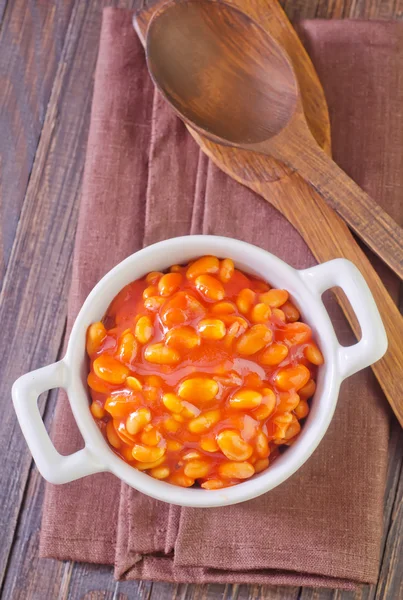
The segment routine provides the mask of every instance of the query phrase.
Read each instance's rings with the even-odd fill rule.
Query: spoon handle
[[[298,151],[294,150],[289,158],[283,156],[283,160],[300,174],[305,180],[311,184],[322,197],[347,223],[366,244],[403,280],[403,229],[364,191],[313,141]],[[284,151],[280,147],[279,152]],[[322,226],[317,222],[318,227]]]
[[[368,259],[354,239],[346,224],[298,174],[295,174],[276,183],[248,182],[247,185],[276,207],[292,224],[300,233],[318,261],[323,262],[340,257],[349,259],[357,266],[365,278],[375,299],[387,333],[388,341],[388,349],[385,355],[371,367],[387,398],[398,420],[403,428],[403,343],[403,317]],[[333,290],[356,336],[360,338],[360,328],[350,304],[342,292]]]

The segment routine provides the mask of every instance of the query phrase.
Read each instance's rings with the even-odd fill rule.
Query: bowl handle
[[[359,342],[351,346],[342,346],[338,343],[338,360],[340,375],[344,379],[379,360],[386,352],[388,343],[385,329],[377,307],[371,292],[362,274],[353,263],[345,259],[336,259],[311,268],[300,271],[300,275],[310,290],[322,295],[325,290],[335,286],[342,288],[349,300],[358,320],[362,335]]]
[[[12,389],[12,395],[14,406],[20,426],[39,471],[46,480],[55,484],[67,483],[87,475],[107,470],[97,462],[87,447],[67,456],[60,455],[55,448],[45,428],[37,402],[39,395],[45,391],[59,387],[65,387],[68,376],[67,368],[63,360],[23,375],[15,382]]]

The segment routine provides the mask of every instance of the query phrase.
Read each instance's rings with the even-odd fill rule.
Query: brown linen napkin
[[[116,577],[184,582],[240,582],[349,587],[358,582],[373,582],[377,579],[387,454],[389,410],[370,369],[349,379],[344,385],[333,422],[320,447],[304,467],[288,481],[262,497],[240,505],[216,509],[181,508],[154,501],[103,473],[63,486],[47,486],[41,537],[41,555],[64,559],[115,564]],[[68,323],[70,327],[87,293],[104,273],[130,253],[157,240],[190,233],[220,234],[240,238],[266,248],[299,268],[315,264],[311,254],[295,230],[266,202],[222,173],[209,162],[152,87],[146,70],[143,51],[131,27],[131,13],[109,8],[104,12],[82,198],[74,261]],[[399,200],[403,185],[403,172],[399,158],[403,142],[403,116],[398,105],[403,91],[400,65],[403,58],[403,25],[395,23],[341,22],[304,22],[299,27],[325,88],[331,111],[335,159],[400,222],[402,218]],[[53,428],[54,441],[62,453],[72,452],[82,444],[65,397],[60,396]],[[342,343],[353,343],[353,337],[338,307],[331,301],[330,309]],[[388,282],[397,289],[395,279],[384,269]]]

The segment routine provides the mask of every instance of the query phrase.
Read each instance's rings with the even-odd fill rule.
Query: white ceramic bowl
[[[350,261],[338,259],[304,270],[297,271],[267,251],[234,239],[212,236],[188,236],[164,241],[148,247],[132,255],[112,269],[95,287],[86,300],[74,324],[65,357],[60,361],[22,376],[15,382],[12,392],[14,405],[20,425],[39,470],[45,479],[56,484],[62,484],[94,473],[109,471],[134,488],[159,500],[185,506],[204,507],[224,506],[248,500],[269,491],[287,479],[301,467],[317,447],[329,425],[335,409],[341,382],[347,377],[380,359],[387,350],[387,338],[378,310],[368,287],[358,269]],[[89,396],[86,382],[87,368],[85,345],[87,327],[93,322],[101,319],[115,295],[127,284],[149,272],[163,270],[173,264],[184,263],[196,257],[208,254],[232,258],[238,268],[262,278],[275,286],[289,291],[303,318],[311,327],[325,357],[325,364],[319,369],[316,392],[312,402],[312,407],[298,440],[265,471],[238,485],[222,490],[185,489],[154,479],[130,466],[122,460],[110,449],[94,421],[89,409]],[[37,398],[43,391],[62,386],[67,392],[74,416],[85,442],[85,448],[69,456],[62,456],[55,449],[46,431],[37,406]],[[345,291],[356,314],[362,330],[362,339],[353,346],[343,347],[338,342],[330,319],[321,299],[322,292],[333,286],[339,286]]]

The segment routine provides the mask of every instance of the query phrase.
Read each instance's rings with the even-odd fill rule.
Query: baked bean
[[[165,338],[167,346],[171,346],[180,350],[187,349],[191,349],[196,347],[200,345],[200,338],[196,331],[192,327],[188,326],[183,326],[181,327],[177,327],[168,331]]]
[[[219,262],[217,258],[213,256],[206,256],[201,258],[200,258],[194,262],[189,267],[186,272],[186,277],[190,279],[194,279],[199,276],[205,274],[215,274],[219,272]]]
[[[316,388],[316,384],[314,380],[310,379],[306,385],[302,388],[300,389],[298,393],[301,398],[307,399],[313,396],[315,392]]]
[[[87,381],[89,387],[95,392],[97,392],[103,394],[108,394],[109,392],[109,388],[107,384],[102,380],[97,377],[93,371],[91,371],[88,376]]]
[[[298,366],[293,367],[289,367],[279,370],[274,379],[275,383],[280,390],[288,391],[293,389],[297,391],[305,386],[309,380],[310,376],[310,372],[308,368],[301,364],[296,365]]]
[[[274,342],[259,356],[259,362],[264,365],[270,366],[274,366],[280,364],[287,356],[289,352],[288,347],[283,343],[278,342]]]
[[[300,314],[286,290],[275,288],[236,269],[231,259],[203,256],[184,266],[174,265],[165,272],[155,271],[125,287],[114,299],[103,319],[88,327],[86,342],[90,371],[87,380],[91,397],[90,410],[112,450],[131,466],[159,480],[183,487],[198,485],[205,490],[220,490],[264,471],[280,454],[280,446],[286,447],[294,443],[310,410],[309,399],[314,393],[317,370],[323,362],[323,356],[313,337],[311,328],[300,320]]]
[[[180,355],[178,351],[173,348],[167,346],[163,343],[156,343],[152,344],[145,348],[144,355],[145,358],[148,362],[161,365],[171,365],[175,364],[180,361]]]
[[[220,340],[224,337],[226,333],[226,329],[225,325],[223,321],[219,319],[213,319],[203,319],[199,322],[198,327],[198,331],[201,337],[206,339],[213,340]]]
[[[134,459],[140,462],[154,462],[160,459],[165,453],[165,447],[151,447],[138,444],[134,444],[132,451],[132,454]]]
[[[182,275],[179,273],[169,273],[162,276],[158,283],[158,291],[161,296],[169,296],[179,289],[182,281]]]
[[[260,431],[257,435],[255,439],[255,446],[256,452],[259,458],[267,458],[267,457],[270,453],[269,445],[267,436],[263,433],[265,432]]]
[[[225,479],[241,479],[241,480],[250,478],[255,473],[255,469],[250,463],[246,462],[227,462],[221,464],[218,470],[220,475]]]
[[[290,323],[286,325],[282,333],[285,340],[292,344],[301,344],[307,342],[311,337],[312,333],[310,327],[304,323],[298,322]]]
[[[136,410],[139,406],[140,399],[136,395],[130,394],[126,394],[122,393],[120,394],[115,394],[107,398],[104,404],[105,410],[114,418],[120,418],[127,417],[127,415]]]
[[[176,394],[170,393],[165,393],[162,399],[164,405],[170,412],[175,413],[180,413],[183,409],[183,405],[181,400]]]
[[[117,385],[123,383],[129,373],[129,369],[119,361],[107,354],[102,354],[93,361],[93,369],[95,374],[98,378],[107,382],[108,383]]]
[[[262,293],[259,297],[259,301],[264,303],[273,308],[279,308],[287,301],[289,296],[287,291],[282,289],[270,289],[269,291]]]
[[[255,323],[266,323],[269,319],[271,315],[271,310],[270,306],[269,306],[264,303],[258,303],[252,308],[251,313],[251,320]]]
[[[285,315],[287,323],[299,321],[300,317],[300,314],[298,310],[295,306],[291,301],[287,300],[281,307],[281,309]]]
[[[323,364],[324,363],[324,359],[322,354],[319,349],[315,343],[311,342],[311,343],[307,344],[304,350],[304,355],[309,362],[313,364],[318,366]]]
[[[191,478],[187,476],[183,473],[175,473],[171,475],[170,475],[168,479],[169,483],[182,487],[190,487],[194,485],[195,481]]]
[[[309,406],[306,400],[300,400],[300,401],[296,407],[295,406],[294,412],[298,420],[299,419],[300,420],[306,417],[309,413]]]
[[[139,433],[151,420],[151,411],[147,408],[139,408],[139,409],[131,413],[128,417],[126,421],[126,428],[128,432],[132,435]]]
[[[148,471],[151,469],[158,467],[164,463],[165,461],[165,455],[163,455],[157,460],[150,462],[137,462],[136,464],[136,468],[141,471]],[[134,460],[133,455],[132,453],[132,460]]]
[[[218,302],[213,305],[212,304],[211,311],[213,314],[222,315],[227,315],[232,314],[236,311],[236,307],[231,302],[223,301],[222,302]]]
[[[95,401],[93,401],[90,407],[91,412],[94,418],[98,419],[102,419],[105,415],[106,413],[104,407],[99,403]]]
[[[239,432],[235,430],[223,430],[217,436],[217,444],[225,456],[231,460],[240,461],[246,460],[253,454],[253,447],[243,440]]]
[[[262,400],[260,406],[254,411],[253,416],[260,421],[266,420],[273,412],[276,406],[276,396],[273,391],[269,388],[262,388]]]
[[[221,261],[219,271],[219,276],[220,280],[224,283],[226,283],[230,281],[234,273],[234,264],[232,260],[227,258]]]
[[[158,287],[155,285],[154,285],[146,288],[143,292],[142,296],[144,300],[156,296],[154,297],[158,296]]]
[[[118,348],[118,356],[120,361],[124,363],[131,363],[135,358],[138,350],[137,343],[133,334],[131,331],[123,332]]]
[[[241,336],[237,343],[236,349],[240,354],[250,356],[263,349],[271,340],[273,336],[271,329],[265,325],[262,324],[258,324],[253,326]]]
[[[213,379],[196,377],[187,379],[181,383],[178,389],[178,393],[180,397],[190,402],[196,403],[204,403],[213,399],[216,395],[218,391],[218,383]]]
[[[223,488],[226,485],[220,480],[215,479],[211,479],[202,483],[201,486],[203,489],[210,490],[215,490]]]
[[[117,434],[112,420],[107,423],[106,429],[106,433],[107,439],[109,443],[113,448],[118,449],[122,446],[122,442],[118,435]]]
[[[163,274],[164,273],[160,272],[152,271],[154,272],[150,272],[145,278],[146,283],[150,285],[154,285],[158,284],[159,281]]]
[[[203,413],[188,423],[188,428],[191,433],[198,434],[204,433],[208,430],[220,420],[221,414],[219,410],[211,410]]]
[[[265,470],[266,470],[269,465],[269,459],[267,458],[261,458],[263,459],[258,459],[254,464],[255,474],[259,473]]]
[[[195,281],[196,289],[207,298],[211,300],[216,301],[223,300],[225,296],[223,285],[217,279],[212,276],[208,275],[199,275]]]
[[[238,390],[230,399],[230,407],[241,410],[249,410],[253,409],[257,407],[261,404],[263,398],[262,394],[254,390],[243,388],[245,389]]]
[[[87,337],[86,348],[87,352],[90,357],[94,354],[100,349],[101,345],[107,334],[105,327],[102,322],[97,322],[90,325],[87,331]]]
[[[189,477],[193,479],[200,479],[206,477],[210,472],[212,467],[209,461],[205,460],[206,461],[194,459],[196,460],[191,460],[185,465],[184,470],[184,474]]]
[[[166,479],[170,474],[170,470],[168,467],[162,466],[160,467],[156,467],[152,468],[149,470],[149,474],[153,477],[160,480]]]
[[[241,313],[246,314],[250,311],[255,301],[256,293],[252,290],[248,288],[244,288],[246,289],[241,290],[236,300],[236,304],[238,308]]]
[[[141,344],[145,344],[149,342],[152,337],[154,333],[154,328],[150,316],[141,316],[137,322],[135,328],[135,334],[136,338]]]
[[[128,376],[126,379],[126,384],[132,389],[136,391],[139,391],[143,389],[143,387],[140,381],[137,377],[132,376]]]

